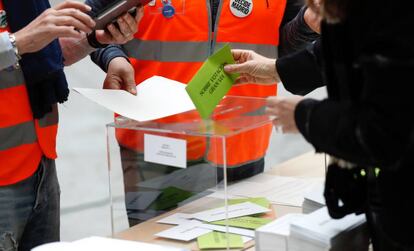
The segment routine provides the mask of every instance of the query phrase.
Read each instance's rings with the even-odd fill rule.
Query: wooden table
[[[172,227],[168,225],[156,223],[156,221],[169,215],[180,212],[190,213],[197,212],[204,209],[205,205],[211,206],[215,204],[218,205],[224,201],[217,199],[208,197],[204,197],[181,207],[176,209],[145,222],[132,227],[113,236],[120,239],[141,241],[163,245],[182,247],[191,250],[198,250],[196,241],[190,242],[189,243],[161,238],[156,237],[154,234]],[[325,172],[325,158],[323,154],[316,154],[312,152],[309,152],[299,156],[277,165],[266,172],[266,174],[285,176],[308,177],[323,177]],[[274,204],[272,206],[278,217],[282,216],[289,213],[299,213],[303,210],[299,207],[287,206]],[[249,241],[242,250],[254,251],[254,241]]]

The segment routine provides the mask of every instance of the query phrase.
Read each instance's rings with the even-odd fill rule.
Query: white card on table
[[[175,225],[179,225],[187,223],[192,220],[191,219],[192,215],[190,214],[180,213],[176,213],[161,219],[156,222],[159,223]]]
[[[230,233],[237,234],[248,237],[254,237],[255,235],[255,234],[254,230],[242,229],[244,228],[230,227],[222,226],[210,224],[203,224],[199,227],[208,229],[213,230],[220,232],[226,232],[228,231]]]
[[[227,217],[229,218],[233,218],[250,215],[268,212],[272,210],[269,209],[250,202],[244,202],[246,203],[241,203],[233,205],[228,206],[228,210]],[[208,210],[193,214],[193,218],[209,222],[221,220],[226,219],[226,208],[224,207]]]
[[[172,239],[184,241],[189,241],[194,239],[202,235],[212,232],[214,230],[212,230],[205,228],[200,228],[200,225],[202,225],[202,222],[194,220],[193,220],[189,222],[160,232],[156,234],[155,235],[155,236]]]

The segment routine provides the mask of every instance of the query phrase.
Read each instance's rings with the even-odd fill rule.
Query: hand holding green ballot
[[[224,65],[229,64],[234,64],[235,62],[231,53],[230,46],[226,45],[219,50],[205,61],[199,70],[190,81],[187,86],[186,90],[200,114],[201,117],[205,119],[211,115],[215,108],[230,89],[237,78],[239,74],[229,74],[224,71]]]

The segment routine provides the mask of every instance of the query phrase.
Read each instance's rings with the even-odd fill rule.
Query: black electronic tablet
[[[150,2],[152,0],[117,0],[119,1],[115,1],[111,4],[102,10],[95,14],[94,19],[96,23],[95,29],[98,30],[105,29],[106,26],[112,22],[115,22],[118,17],[119,17],[128,11],[129,12],[133,15],[135,16],[136,12],[136,7],[139,6],[143,6]]]

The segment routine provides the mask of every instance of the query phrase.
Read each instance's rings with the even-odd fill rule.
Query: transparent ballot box
[[[211,233],[212,228],[221,233],[227,231],[226,224],[218,224],[212,227],[210,222],[226,222],[228,215],[227,184],[254,175],[255,168],[250,170],[248,163],[262,157],[267,148],[272,127],[272,120],[265,113],[266,100],[261,98],[227,96],[219,104],[209,119],[200,119],[198,112],[194,110],[153,121],[140,122],[120,116],[116,118],[114,122],[107,125],[107,139],[112,231],[114,237],[185,247],[190,250],[198,250],[202,244],[190,235],[197,236],[197,231]],[[179,230],[168,232],[171,228],[191,225],[195,225],[182,233]],[[244,170],[239,169],[240,163],[247,164]],[[232,245],[232,241],[228,241],[227,249]],[[249,245],[245,237],[243,245]],[[199,226],[200,222],[207,224]],[[206,210],[218,210],[214,212]]]

